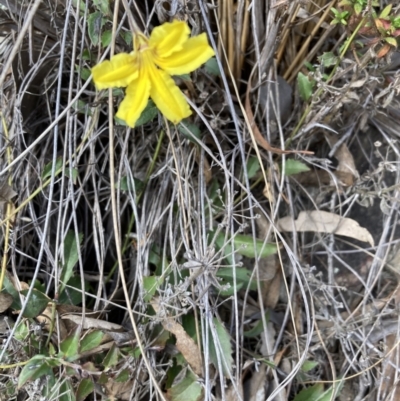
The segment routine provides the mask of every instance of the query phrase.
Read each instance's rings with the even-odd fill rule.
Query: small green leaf
[[[114,343],[104,359],[103,364],[105,368],[109,368],[115,366],[118,362],[118,358],[120,354],[120,352],[118,348]]]
[[[262,318],[260,319],[254,327],[247,331],[243,333],[244,337],[251,338],[259,336],[265,329]],[[269,312],[268,310],[265,314],[265,319],[268,324],[269,318]]]
[[[335,56],[334,53],[330,52],[326,52],[319,56],[318,58],[319,62],[325,67],[330,67],[336,65],[337,61],[338,61],[338,57]]]
[[[277,253],[277,245],[269,243],[265,244],[264,245],[264,241],[257,239],[255,241],[255,249],[254,246],[254,242],[253,237],[249,235],[238,234],[233,237],[234,248],[238,253],[244,256],[252,258],[256,257],[263,258],[271,255]]]
[[[386,39],[385,37],[385,41],[391,45],[392,46],[397,47],[397,42],[395,38],[391,37],[387,37]]]
[[[76,400],[79,401],[84,401],[87,397],[89,395],[93,392],[94,388],[94,385],[91,379],[87,378],[85,378],[79,383],[78,388],[76,392]]]
[[[53,164],[54,163],[50,162],[44,167],[42,174],[42,179],[47,179],[45,178],[51,177],[52,170]],[[57,159],[56,164],[55,171],[56,173],[61,170],[63,165],[63,161],[61,157]]]
[[[78,305],[82,303],[84,290],[82,292],[82,277],[79,275],[71,277],[67,284],[60,294],[58,302],[61,304]],[[85,289],[87,284],[85,280]]]
[[[224,249],[224,253],[229,263],[233,263],[232,253],[236,252],[241,255],[251,258],[257,257],[262,258],[269,256],[277,252],[277,246],[274,244],[269,244],[271,243],[264,244],[264,241],[257,239],[254,240],[251,235],[237,234],[232,238],[234,239],[225,244],[225,237],[224,233],[219,233],[216,238],[215,241],[216,246],[220,249]]]
[[[73,361],[79,357],[78,353],[79,349],[79,345],[81,332],[81,328],[82,327],[78,326],[77,327],[72,334],[62,341],[60,345],[60,349],[62,353],[64,358],[65,358],[69,361]]]
[[[383,19],[387,18],[390,14],[392,8],[392,4],[388,4],[382,11],[379,16],[379,18],[383,18]]]
[[[231,337],[228,332],[220,321],[214,317],[213,322],[217,338],[214,338],[211,331],[210,332],[209,350],[210,356],[210,360],[218,370],[218,358],[220,361],[225,377],[229,377],[232,370],[233,359],[232,356]]]
[[[216,59],[214,56],[213,58],[209,59],[205,64],[205,70],[208,74],[216,76],[220,76],[221,75],[217,60]]]
[[[250,285],[251,290],[257,290],[257,283],[255,280],[251,280],[251,272],[246,268],[242,267],[238,267],[235,269],[236,283],[236,289],[238,290],[243,287],[247,287]],[[231,291],[228,292],[222,291],[222,295],[229,296],[233,294],[234,288],[234,273],[232,267],[223,267],[219,268],[217,273],[217,277],[222,279],[221,285],[228,283],[231,285]]]
[[[60,366],[61,363],[56,359],[51,358],[47,358],[42,355],[36,355],[29,360],[20,373],[18,379],[18,389],[25,385],[28,381],[37,379],[45,375],[51,374],[53,367]]]
[[[107,47],[111,42],[112,36],[112,32],[111,30],[107,30],[103,32],[101,36],[101,42],[103,47]]]
[[[4,291],[12,296],[13,300],[13,302],[10,307],[15,310],[20,310],[22,306],[19,293],[16,289],[7,275],[5,275],[4,278],[3,287],[3,291]]]
[[[191,79],[190,74],[186,73],[188,74],[183,74],[175,76],[183,81],[191,82]]]
[[[96,330],[86,335],[85,336],[81,341],[80,348],[80,352],[82,353],[91,350],[96,347],[100,345],[102,340],[104,336],[104,333],[98,330]]]
[[[297,79],[297,80],[299,91],[301,97],[304,101],[308,101],[311,97],[314,84],[311,82],[307,76],[300,72],[299,73]]]
[[[258,173],[260,169],[260,165],[259,161],[257,157],[250,157],[247,163],[246,168],[248,178],[251,179]]]
[[[295,397],[293,401],[317,401],[319,398],[324,392],[324,387],[322,383],[319,383],[304,389],[299,392]]]
[[[301,368],[302,372],[306,373],[310,371],[315,368],[315,367],[319,365],[319,363],[315,361],[305,361],[302,366]]]
[[[362,12],[363,8],[364,7],[360,4],[355,4],[354,7],[355,14],[358,16]]]
[[[88,34],[91,41],[94,46],[98,46],[100,39],[101,30],[105,22],[103,18],[103,13],[99,11],[97,11],[88,15]]]
[[[45,309],[50,301],[50,299],[44,294],[36,289],[33,289],[29,298],[25,300],[26,306],[24,311],[23,316],[27,318],[34,318],[40,315]],[[21,294],[26,296],[29,290],[27,289],[21,291]]]
[[[127,45],[131,45],[133,40],[132,33],[129,31],[124,31],[120,32],[120,34],[123,39],[127,44]]]
[[[149,100],[145,108],[141,114],[139,118],[135,124],[135,127],[138,127],[147,123],[153,120],[158,114],[158,110],[154,102],[150,99]]]
[[[127,176],[123,176],[119,184],[119,189],[123,191],[128,191],[134,189],[136,193],[142,192],[145,186],[144,182],[134,177],[133,176],[133,181],[129,187],[128,177]]]
[[[191,123],[189,120],[185,119],[185,120],[180,123],[179,122],[178,128],[179,132],[192,142],[195,143],[199,143],[193,138],[197,138],[199,141],[201,138],[201,132],[199,128],[196,124]]]
[[[285,161],[284,170],[284,174],[287,176],[298,174],[302,172],[306,172],[311,170],[310,169],[307,165],[300,161],[293,159],[288,159]],[[282,166],[281,169],[282,171]]]
[[[61,293],[64,289],[66,284],[70,279],[73,275],[73,270],[75,266],[79,259],[79,248],[83,238],[83,234],[81,232],[78,236],[78,244],[76,238],[74,231],[69,231],[66,235],[64,242],[64,264],[62,270],[60,279],[61,285],[59,292]]]
[[[27,322],[23,321],[21,321],[17,327],[14,334],[14,337],[16,340],[21,342],[25,340],[29,334],[29,330],[27,326]]]
[[[198,381],[195,375],[189,371],[188,371],[184,379],[170,388],[167,392],[169,400],[174,401],[198,401],[202,398],[203,392],[201,384]]]
[[[59,389],[59,396],[58,401],[76,401],[75,395],[74,392],[71,381],[66,379],[62,383]]]
[[[144,297],[145,302],[149,302],[154,296],[161,283],[160,282],[160,277],[156,276],[146,276],[148,277],[143,277],[143,289],[145,290],[146,294]]]
[[[125,369],[121,371],[115,379],[115,382],[123,383],[128,381],[130,377],[129,369]]]
[[[110,13],[109,6],[109,0],[93,0],[93,3],[99,11],[101,11],[102,14],[107,15]]]

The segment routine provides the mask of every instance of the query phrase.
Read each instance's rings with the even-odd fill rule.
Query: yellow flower
[[[210,47],[205,33],[189,38],[190,30],[185,22],[176,20],[171,23],[166,23],[153,29],[149,38],[140,33],[134,35],[134,51],[130,53],[121,53],[93,67],[92,72],[94,82],[98,90],[114,87],[127,87],[125,98],[121,103],[116,116],[126,122],[128,126],[133,127],[147,104],[149,97],[153,100],[157,107],[167,119],[176,124],[191,114],[189,106],[183,94],[170,76],[190,73],[199,67],[214,55],[214,50]]]

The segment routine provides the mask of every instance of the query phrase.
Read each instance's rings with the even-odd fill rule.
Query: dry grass
[[[109,57],[110,46],[94,45],[88,33],[89,16],[101,7],[88,1],[79,13],[75,2],[38,1],[31,3],[1,0],[1,126],[2,232],[2,273],[17,291],[36,288],[54,300],[39,317],[27,318],[10,304],[3,308],[0,398],[9,400],[72,399],[81,379],[88,379],[95,385],[87,400],[114,399],[178,399],[171,388],[191,369],[201,391],[198,400],[292,400],[307,386],[317,391],[333,389],[323,400],[398,400],[399,280],[400,257],[398,236],[400,155],[398,140],[400,130],[398,53],[376,58],[377,47],[358,52],[351,46],[335,67],[322,67],[317,58],[328,51],[336,54],[354,29],[330,25],[332,2],[222,0],[218,2],[146,0],[129,5],[134,19],[147,31],[172,18],[187,19],[195,34],[205,30],[218,54],[219,77],[202,68],[191,76],[191,81],[179,80],[194,110],[188,130],[170,125],[160,116],[134,130],[116,124],[112,117],[121,95],[95,92],[93,84],[82,75],[100,60]],[[85,354],[15,389],[23,364],[36,354],[56,352],[69,334],[76,333],[80,341],[93,330],[93,316],[106,335],[93,353]],[[327,232],[283,232],[278,219],[312,210],[322,210],[355,220],[373,236],[373,244]],[[113,5],[102,28],[113,32],[112,52],[131,51],[122,35],[129,33],[129,18],[122,3]],[[75,302],[65,296],[59,303],[69,251],[65,238],[79,242],[73,284],[86,294]],[[278,252],[265,258],[244,256],[231,244],[242,235],[277,245]],[[313,98],[307,104],[300,99],[296,81],[299,72],[308,73],[305,62],[315,65]],[[279,74],[294,89],[293,102],[284,111],[274,84]],[[288,177],[280,173],[288,158],[300,161],[311,170]],[[221,273],[228,266],[234,291],[227,297]],[[242,288],[235,278],[245,267],[251,276]],[[47,387],[58,388],[66,394],[40,394]],[[117,348],[115,362],[107,366],[104,358]],[[248,166],[258,160],[261,167],[253,177]],[[128,374],[123,384],[114,381],[122,371]],[[243,335],[256,327],[261,329],[253,336]],[[22,298],[23,309],[29,308],[27,298]],[[193,124],[201,134],[194,139]],[[73,313],[79,321],[65,318]],[[279,152],[284,147],[293,153]]]

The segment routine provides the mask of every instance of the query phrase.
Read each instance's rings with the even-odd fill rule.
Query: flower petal
[[[129,85],[138,75],[138,71],[136,59],[136,55],[134,54],[121,53],[112,57],[110,61],[105,61],[93,67],[92,70],[93,79],[97,89],[105,89],[113,87],[124,87]]]
[[[166,57],[175,52],[181,50],[183,45],[188,39],[190,33],[190,29],[187,24],[183,21],[174,20],[172,23],[165,23],[153,29],[149,41],[150,47],[155,50],[159,57]]]
[[[184,44],[181,50],[172,54],[168,57],[164,58],[159,57],[155,59],[156,64],[163,70],[172,75],[179,75],[186,74],[193,71],[199,67],[215,54],[212,48],[209,46],[207,37],[205,33],[203,33],[195,37],[188,39]]]
[[[126,95],[124,99],[121,103],[117,112],[116,117],[117,117],[125,121],[127,125],[133,128],[147,104],[149,99],[151,83],[149,77],[144,73],[140,74],[139,78],[130,83],[126,91]]]
[[[192,114],[187,102],[183,94],[170,76],[163,71],[159,70],[153,65],[149,71],[151,82],[150,96],[158,108],[167,119],[176,124],[185,118]]]

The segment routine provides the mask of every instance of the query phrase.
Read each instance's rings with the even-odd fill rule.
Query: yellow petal
[[[93,67],[92,70],[93,79],[97,89],[105,89],[113,87],[123,87],[128,86],[130,82],[137,78],[138,72],[136,60],[136,56],[133,54],[122,53],[112,57],[110,61],[105,61]]]
[[[187,24],[182,21],[175,20],[171,23],[165,23],[153,29],[153,30],[150,36],[149,43],[151,48],[156,51],[157,55],[160,57],[166,57],[175,52],[181,50],[183,45],[187,40],[190,34],[190,30]]]
[[[168,57],[164,58],[156,58],[155,61],[157,65],[171,75],[179,75],[186,74],[193,71],[198,68],[215,54],[212,48],[209,46],[206,34],[204,33],[195,37],[188,39],[184,44],[181,50],[172,54]]]
[[[121,119],[125,121],[127,125],[133,128],[147,104],[149,99],[151,83],[149,77],[145,73],[141,73],[139,78],[130,83],[126,91],[126,95],[124,99],[121,103],[118,110],[116,116]]]
[[[176,124],[180,122],[184,118],[188,117],[191,113],[189,106],[183,94],[170,76],[163,71],[159,70],[153,65],[149,72],[151,83],[150,95],[157,107],[167,119]]]

